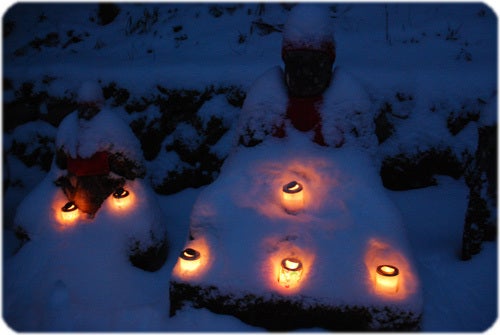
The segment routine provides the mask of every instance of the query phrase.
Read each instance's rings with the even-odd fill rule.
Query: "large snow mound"
[[[284,139],[270,139],[256,147],[239,149],[227,159],[217,180],[201,192],[192,212],[190,230],[191,238],[186,247],[200,250],[202,259],[199,271],[185,272],[180,261],[173,273],[173,279],[207,286],[214,285],[222,292],[250,293],[267,297],[275,293],[302,301],[306,297],[317,297],[322,303],[337,305],[358,305],[365,306],[394,304],[419,314],[421,303],[419,282],[398,210],[387,196],[371,159],[360,150],[324,148],[311,143],[307,137],[297,132]],[[374,283],[376,266],[387,262],[397,266],[401,272],[400,287],[395,295],[378,294]],[[277,281],[279,263],[283,258],[291,256],[301,258],[304,268],[299,288],[283,288]],[[281,198],[282,186],[294,180],[303,184],[304,208],[295,216],[284,210]]]

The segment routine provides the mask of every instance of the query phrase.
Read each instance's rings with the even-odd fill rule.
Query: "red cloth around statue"
[[[321,121],[321,117],[318,110],[322,102],[322,98],[320,95],[319,97],[305,98],[294,97],[290,97],[287,109],[287,116],[291,121],[292,125],[297,129],[301,131],[308,131],[312,130],[314,126],[318,125]]]
[[[109,156],[107,152],[97,152],[89,158],[83,158],[79,157],[75,158],[69,157],[67,159],[67,168],[69,172],[77,176],[107,175],[110,171],[108,157]]]
[[[316,97],[309,97],[305,98],[297,97],[290,97],[287,109],[287,117],[291,122],[292,124],[297,130],[306,132],[314,129],[315,133],[314,142],[321,145],[326,145],[323,137],[321,117],[319,110],[323,100],[322,96],[318,96]]]

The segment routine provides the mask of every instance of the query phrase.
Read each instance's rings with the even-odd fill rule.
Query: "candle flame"
[[[77,207],[74,202],[71,201],[67,203],[60,209],[64,212],[69,212],[77,210]]]
[[[123,188],[119,188],[118,190],[113,193],[113,197],[117,199],[124,198],[128,196],[129,196],[129,192]]]
[[[299,260],[287,258],[283,262],[285,268],[289,270],[295,270],[299,269],[300,266],[301,268],[301,264]]]
[[[197,251],[191,248],[187,248],[182,252],[180,257],[185,260],[191,261],[189,260],[195,260],[200,258],[200,253]]]
[[[372,292],[377,295],[390,299],[402,300],[406,298],[417,290],[418,284],[418,280],[407,258],[400,252],[396,250],[388,244],[376,239],[369,240],[367,251],[365,255],[365,264],[368,274],[367,281],[367,285],[372,288]]]
[[[56,216],[57,216],[57,221],[63,226],[70,226],[75,225],[79,216],[79,212],[78,208],[74,202],[70,201],[65,204],[61,209]]]
[[[281,267],[278,278],[280,285],[287,289],[292,288],[298,287],[300,281],[302,276],[302,265],[301,261],[295,258],[284,258],[281,263]]]
[[[183,279],[190,278],[197,278],[202,276],[207,271],[212,260],[212,257],[207,243],[205,239],[196,239],[189,242],[189,244],[180,254],[176,264],[173,270],[173,275]]]
[[[382,265],[378,267],[377,268],[377,272],[385,276],[395,276],[399,274],[399,270],[395,267],[390,265]]]
[[[295,181],[293,181],[283,186],[283,191],[287,193],[296,193],[302,191],[303,187],[302,186],[299,182]]]
[[[128,212],[134,207],[135,201],[135,197],[134,193],[130,191],[123,188],[119,188],[113,193],[113,197],[111,199],[111,211],[116,214],[124,214]]]
[[[282,193],[282,204],[286,211],[290,214],[296,214],[302,210],[304,206],[304,194],[302,185],[295,181],[293,181],[283,186]]]

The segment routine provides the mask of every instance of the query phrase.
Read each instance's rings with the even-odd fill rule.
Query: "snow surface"
[[[208,13],[209,4],[121,4],[122,10],[112,25],[100,26],[90,22],[89,17],[95,16],[96,7],[90,4],[48,5],[23,4],[9,9],[6,17],[15,19],[18,26],[4,42],[4,76],[12,80],[15,87],[28,80],[33,80],[36,88],[58,97],[70,97],[83,81],[100,79],[103,84],[115,82],[129,90],[132,96],[149,96],[159,84],[164,87],[204,89],[207,85],[239,85],[247,90],[264,72],[276,76],[281,64],[281,33],[262,35],[250,29],[258,11],[258,3],[243,4],[231,14],[226,12],[219,18]],[[359,80],[368,93],[374,109],[386,100],[394,105],[396,133],[373,152],[375,165],[384,155],[449,145],[458,153],[477,147],[477,126],[497,123],[497,16],[489,7],[479,3],[423,4],[346,4],[337,4],[333,22],[337,47],[336,63]],[[185,245],[192,208],[202,190],[186,189],[168,197],[147,192],[158,204],[167,225],[171,248],[167,263],[156,273],[147,273],[129,265],[120,250],[123,235],[115,233],[116,220],[104,212],[96,225],[84,225],[65,238],[54,231],[28,244],[15,256],[16,243],[11,231],[3,230],[3,314],[6,327],[17,325],[19,329],[93,331],[262,331],[233,318],[187,307],[169,319],[168,283],[179,253]],[[485,331],[495,322],[497,315],[497,243],[486,243],[481,253],[466,263],[458,258],[468,191],[464,181],[439,176],[438,186],[403,192],[386,192],[400,211],[421,281],[424,305],[423,331]],[[12,212],[22,198],[39,208],[39,213],[24,207],[21,214],[41,225],[52,221],[46,209],[55,190],[47,175],[35,167],[28,168],[13,156],[8,156],[4,163],[4,172],[24,183],[24,188],[12,187],[4,194],[4,220],[15,217]],[[446,130],[446,117],[464,104],[478,99],[487,102],[479,121],[470,123],[455,137]],[[71,30],[90,34],[88,39],[64,49],[43,47],[40,52],[26,47],[34,36],[42,38],[49,32],[59,31],[62,35]],[[157,158],[147,164],[151,175],[159,177],[172,169],[181,169],[182,163],[175,153],[161,150]],[[8,148],[14,139],[31,138],[37,133],[52,133],[56,131],[37,121],[20,126],[12,133],[3,133],[3,147]],[[142,18],[146,7],[150,12],[159,7],[159,21],[145,34],[127,33],[127,21]],[[230,154],[238,123],[234,118],[224,117],[232,128],[213,148],[221,156]],[[260,18],[275,25],[286,22],[288,12],[278,4],[267,4]],[[202,121],[217,111],[223,115],[232,106],[212,100],[216,106],[203,106]],[[107,106],[124,120],[133,119],[120,107]],[[171,27],[179,25],[188,38],[181,41]],[[15,99],[14,91],[3,91],[4,103]],[[399,101],[394,98],[396,91],[411,96],[411,100]],[[14,56],[13,50],[25,50],[23,57]],[[125,222],[141,221],[137,213]],[[385,13],[389,15],[389,30],[385,29]],[[238,43],[238,36],[246,36],[245,43]],[[270,94],[277,87],[270,86],[265,93]],[[279,95],[269,103],[281,103]],[[149,118],[159,110],[147,110]],[[40,285],[27,278],[40,278]],[[265,117],[277,117],[274,111]],[[23,292],[14,297],[10,292]]]

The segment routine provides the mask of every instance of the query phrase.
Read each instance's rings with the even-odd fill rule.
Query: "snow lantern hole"
[[[131,207],[131,206],[133,202],[133,198],[130,192],[127,190],[123,188],[118,188],[113,194],[113,201],[114,207],[116,210],[120,210],[125,209]]]
[[[374,238],[369,241],[368,248],[365,257],[365,265],[368,273],[367,284],[372,288],[374,294],[393,300],[403,300],[410,296],[418,289],[419,283],[418,278],[407,258],[402,252],[396,250],[389,244]]]
[[[203,238],[200,239],[192,240],[188,246],[180,253],[178,260],[173,270],[173,275],[184,279],[193,278],[197,278],[201,276],[209,269],[211,262],[210,249],[207,241]]]
[[[396,266],[389,265],[383,264],[385,265],[379,265],[376,270],[376,290],[380,292],[391,293],[397,293],[399,286],[399,270]]]
[[[61,209],[61,218],[60,222],[65,225],[71,225],[79,216],[79,212],[78,208],[74,202],[70,201],[65,204]]]
[[[288,258],[282,259],[281,263],[281,267],[278,279],[278,281],[284,288],[296,287],[300,281],[302,276],[303,268],[302,262],[298,258]]]
[[[200,267],[201,263],[201,256],[200,252],[194,249],[190,248],[187,248],[181,252],[180,257],[180,266],[183,271],[187,271],[190,272],[195,271]]]
[[[304,205],[304,193],[302,184],[296,181],[291,181],[283,186],[282,191],[282,204],[286,212],[290,214],[295,215],[303,209]]]

